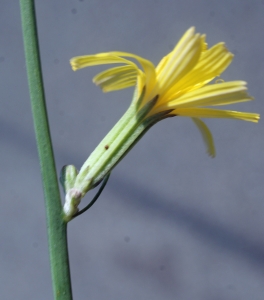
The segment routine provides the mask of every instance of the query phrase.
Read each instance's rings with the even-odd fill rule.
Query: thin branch
[[[108,173],[104,178],[101,186],[100,187],[100,188],[95,196],[86,207],[85,207],[77,213],[74,216],[74,218],[82,214],[86,211],[94,204],[101,194],[105,187],[107,183],[111,173]]]

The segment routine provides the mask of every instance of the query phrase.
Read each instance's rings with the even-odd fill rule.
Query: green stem
[[[37,144],[41,169],[46,209],[49,247],[54,299],[72,300],[71,284],[69,264],[67,242],[67,225],[62,218],[62,208],[59,191],[56,172],[48,121],[45,100],[38,43],[38,39],[35,12],[34,0],[20,0],[20,4],[24,44],[30,96]]]

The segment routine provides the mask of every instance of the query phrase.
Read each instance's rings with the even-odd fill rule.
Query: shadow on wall
[[[210,220],[208,216],[202,215],[196,211],[178,204],[174,205],[165,204],[159,200],[164,198],[163,194],[155,192],[155,194],[141,185],[126,180],[125,176],[119,176],[115,175],[115,179],[107,186],[106,190],[111,189],[111,193],[117,195],[121,198],[126,200],[131,205],[135,205],[145,211],[145,213],[168,221],[176,226],[181,226],[186,228],[207,242],[223,248],[240,256],[252,263],[256,264],[258,268],[264,271],[264,247],[259,243],[254,243],[247,238],[234,232],[229,228],[225,228],[222,224],[218,224],[216,220]],[[27,155],[37,157],[36,143],[34,137],[19,131],[19,128],[10,123],[0,120],[0,127],[2,131],[1,139],[3,143],[8,143],[18,148]],[[72,161],[72,157],[75,157],[75,161],[81,161],[78,156],[72,153],[67,153],[67,149],[59,149],[56,154],[60,161],[68,163]],[[129,199],[127,196],[129,193]]]

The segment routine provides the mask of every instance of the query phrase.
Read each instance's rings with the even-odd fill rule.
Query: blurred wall
[[[264,194],[263,125],[230,120],[206,120],[214,136],[217,152],[216,158],[212,159],[207,156],[199,133],[190,120],[183,118],[172,118],[155,125],[115,169],[103,194],[91,210],[69,224],[69,243],[74,299],[135,299],[234,300],[264,300]],[[64,164],[74,164],[79,168],[94,148],[125,111],[131,100],[133,89],[105,94],[92,83],[92,78],[102,67],[88,68],[73,73],[68,61],[72,56],[117,50],[130,52],[143,56],[157,64],[174,46],[183,33],[192,25],[199,32],[206,33],[209,47],[220,41],[225,41],[229,50],[235,54],[234,62],[221,77],[225,80],[244,80],[248,82],[249,93],[255,97],[255,102],[238,104],[233,109],[263,113],[264,51],[264,1],[228,0],[218,1],[192,0],[141,0],[129,1],[47,0],[36,2],[37,17],[46,96],[58,173]],[[52,299],[43,195],[27,85],[19,6],[18,1],[2,0],[0,6],[0,146],[0,175],[1,189],[0,230],[0,299]],[[86,196],[84,203],[91,199],[92,192]]]

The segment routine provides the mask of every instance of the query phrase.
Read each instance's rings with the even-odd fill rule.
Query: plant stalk
[[[41,169],[45,201],[48,233],[49,250],[53,288],[54,299],[72,300],[72,295],[68,252],[67,239],[67,224],[62,218],[62,208],[57,177],[51,139],[45,101],[44,89],[42,77],[38,40],[35,6],[34,0],[20,0],[20,5],[24,46],[28,80],[31,103],[35,132]]]

